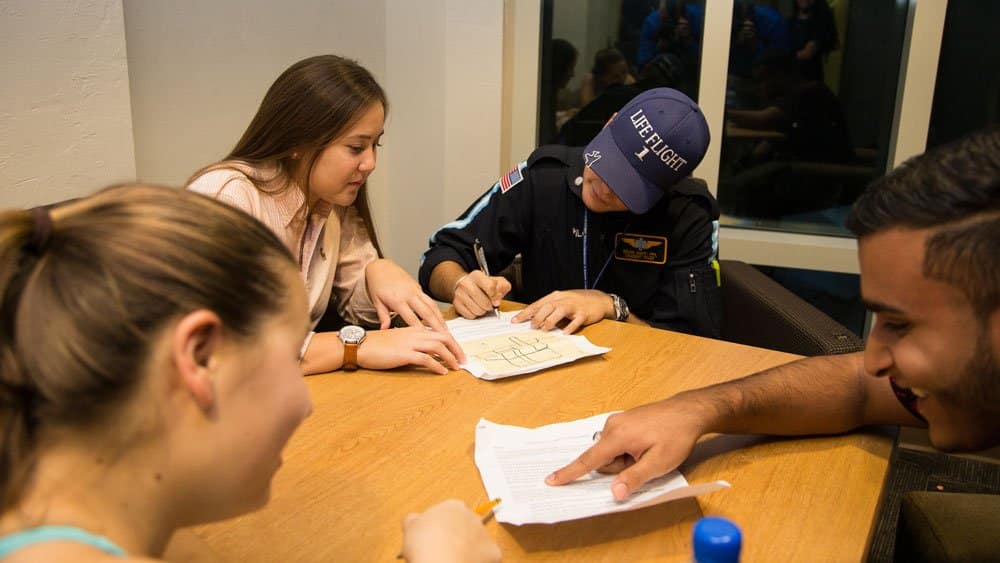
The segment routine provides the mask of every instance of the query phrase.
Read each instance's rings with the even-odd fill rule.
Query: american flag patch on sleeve
[[[508,173],[501,177],[499,182],[502,193],[505,193],[523,180],[523,171],[527,164],[526,161],[516,166]]]

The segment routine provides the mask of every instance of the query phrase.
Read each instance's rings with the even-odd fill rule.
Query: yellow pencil
[[[492,500],[485,502],[477,506],[474,510],[474,512],[485,519],[489,517],[492,513],[493,509],[501,503],[502,498],[497,498]]]

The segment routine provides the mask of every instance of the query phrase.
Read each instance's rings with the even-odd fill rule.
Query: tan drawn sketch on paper
[[[489,373],[499,373],[560,360],[566,361],[580,357],[581,353],[575,342],[566,340],[562,335],[529,330],[517,333],[483,338],[475,341],[462,343],[467,354],[476,358]]]

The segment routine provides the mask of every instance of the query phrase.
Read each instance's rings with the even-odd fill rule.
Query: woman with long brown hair
[[[438,308],[404,269],[381,256],[367,200],[366,181],[374,170],[388,106],[386,95],[370,73],[354,61],[330,54],[300,60],[282,73],[271,86],[249,126],[230,154],[220,162],[198,171],[188,183],[188,188],[216,198],[248,212],[266,224],[286,244],[296,258],[309,295],[311,317],[314,328],[331,304],[349,325],[338,332],[316,333],[303,347],[303,368],[306,374],[357,368],[385,369],[414,364],[441,373],[456,369],[465,356],[448,331]],[[397,314],[411,327],[388,330],[392,312]],[[379,326],[380,330],[366,331],[357,325]]]

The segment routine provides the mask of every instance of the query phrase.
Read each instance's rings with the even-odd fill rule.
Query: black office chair
[[[856,352],[863,349],[863,342],[857,335],[750,265],[736,260],[720,260],[724,319],[721,334],[723,340],[808,356]]]

